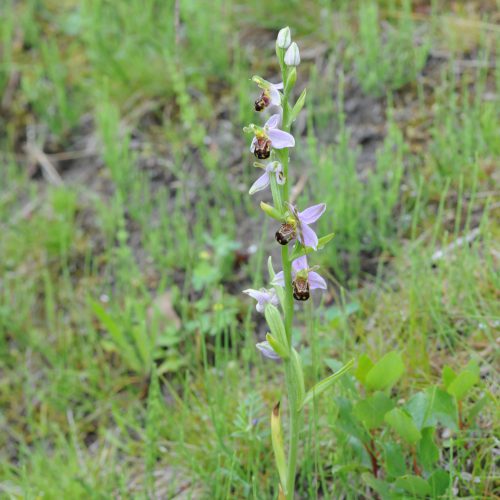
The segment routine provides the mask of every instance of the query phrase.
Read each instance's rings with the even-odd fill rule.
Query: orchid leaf
[[[354,360],[352,360],[347,363],[340,369],[336,372],[319,382],[311,389],[307,393],[304,399],[302,406],[304,406],[310,402],[316,397],[328,389],[343,375],[350,370],[354,363]]]
[[[284,324],[280,314],[278,310],[275,306],[271,304],[267,304],[264,312],[266,320],[273,336],[278,342],[284,346],[288,346],[288,343]]]
[[[277,340],[272,334],[268,333],[266,335],[266,339],[269,343],[272,348],[275,352],[277,354],[283,359],[287,359],[289,357],[289,353],[287,347]]]
[[[306,89],[304,89],[295,104],[291,112],[289,117],[289,121],[288,125],[291,125],[296,119],[298,115],[304,106],[307,92]]]

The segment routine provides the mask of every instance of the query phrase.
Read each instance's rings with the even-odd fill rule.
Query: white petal
[[[273,86],[269,89],[270,99],[270,104],[275,106],[279,106],[281,103],[281,98],[280,94],[277,89]]]
[[[269,174],[267,171],[262,175],[254,182],[249,191],[250,196],[251,195],[268,187],[270,182],[270,179]]]

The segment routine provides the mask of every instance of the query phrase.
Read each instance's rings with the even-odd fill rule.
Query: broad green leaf
[[[458,421],[458,417],[456,403],[453,397],[449,394],[436,386],[432,386],[412,397],[405,406],[405,409],[411,414],[418,429],[429,427],[435,427],[438,423],[451,429],[457,429]]]
[[[334,398],[334,400],[338,410],[338,415],[336,423],[336,428],[340,431],[350,436],[353,436],[357,441],[365,443],[369,440],[369,436],[367,432],[356,419],[352,414],[353,408],[351,400],[340,396]]]
[[[429,484],[426,480],[419,476],[413,475],[406,475],[396,479],[395,484],[396,486],[413,495],[417,497],[425,497],[431,493],[431,488]]]
[[[410,415],[403,410],[398,408],[394,408],[385,415],[384,420],[403,440],[410,444],[414,444],[421,439],[421,434]]]
[[[385,465],[387,473],[391,477],[397,477],[406,474],[406,464],[405,457],[403,453],[401,445],[397,443],[393,442],[389,442],[384,445],[384,451]]]
[[[431,498],[437,498],[445,494],[450,484],[450,477],[449,473],[442,469],[438,469],[431,474],[428,479],[429,484],[431,489]]]
[[[454,371],[449,365],[445,365],[443,368],[442,373],[442,378],[445,389],[447,389],[451,382],[455,379],[457,375]]]
[[[420,462],[426,471],[430,471],[439,458],[439,450],[434,441],[435,427],[427,427],[421,430],[422,438],[419,442],[417,450]]]
[[[302,407],[307,404],[326,390],[330,388],[337,380],[351,368],[354,363],[354,360],[352,360],[347,363],[339,370],[318,383],[311,389],[307,393],[303,401]]]
[[[462,400],[467,394],[473,386],[479,382],[479,372],[470,369],[466,369],[458,374],[456,378],[451,382],[447,388],[447,392],[452,395],[455,396],[458,401]]]
[[[389,389],[397,382],[404,372],[405,369],[401,354],[395,351],[391,351],[382,357],[369,371],[366,376],[365,384],[368,389],[377,390]]]
[[[267,304],[264,312],[267,323],[271,331],[271,333],[278,342],[288,349],[288,343],[284,324],[280,314],[278,310],[275,306],[271,304]]]
[[[395,406],[394,402],[382,392],[377,392],[369,397],[358,402],[354,407],[353,413],[363,424],[369,430],[379,427],[383,424],[385,414]]]
[[[367,355],[363,353],[358,360],[358,365],[354,374],[360,383],[364,385],[366,380],[366,377],[368,373],[374,365],[372,361]]]
[[[391,498],[391,490],[390,485],[386,482],[380,479],[375,478],[371,473],[363,473],[361,476],[364,483],[368,485],[371,488],[383,498],[386,499]]]

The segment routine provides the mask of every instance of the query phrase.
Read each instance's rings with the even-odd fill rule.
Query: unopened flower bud
[[[294,41],[289,47],[286,52],[285,54],[284,61],[287,66],[298,66],[300,63],[300,54],[299,49],[296,43]]]
[[[285,27],[279,31],[276,42],[276,44],[279,48],[286,49],[290,46],[291,42],[291,33],[289,27]]]

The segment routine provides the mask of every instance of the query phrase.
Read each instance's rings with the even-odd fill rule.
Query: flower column
[[[251,124],[243,130],[254,135],[250,150],[260,160],[271,159],[267,165],[257,162],[253,164],[265,171],[250,188],[250,194],[270,188],[273,205],[262,202],[261,207],[265,213],[280,222],[276,232],[276,240],[281,246],[282,271],[275,274],[269,258],[269,270],[272,289],[248,290],[243,291],[257,301],[257,311],[264,313],[270,331],[266,336],[266,340],[256,345],[265,357],[276,360],[282,358],[285,372],[289,416],[288,461],[285,457],[281,432],[280,405],[275,406],[271,415],[272,443],[280,481],[279,498],[293,499],[294,493],[298,446],[303,410],[304,406],[331,385],[349,368],[349,364],[317,384],[306,394],[300,356],[292,344],[292,329],[294,309],[294,298],[299,301],[308,300],[313,289],[326,289],[326,282],[314,269],[309,267],[306,255],[320,249],[332,238],[333,233],[319,239],[310,225],[317,221],[326,210],[325,204],[318,204],[301,211],[290,203],[289,148],[295,147],[295,141],[290,132],[291,126],[304,105],[306,94],[305,89],[294,105],[290,105],[290,96],[297,78],[297,67],[301,61],[297,44],[292,42],[289,28],[284,28],[279,32],[276,44],[276,50],[282,74],[282,83],[273,84],[256,75],[252,79],[262,91],[255,103],[255,110],[260,112],[273,106],[279,111],[268,119],[263,126]],[[296,243],[291,251],[289,245],[292,241]],[[281,305],[283,316],[279,311],[277,305]]]

